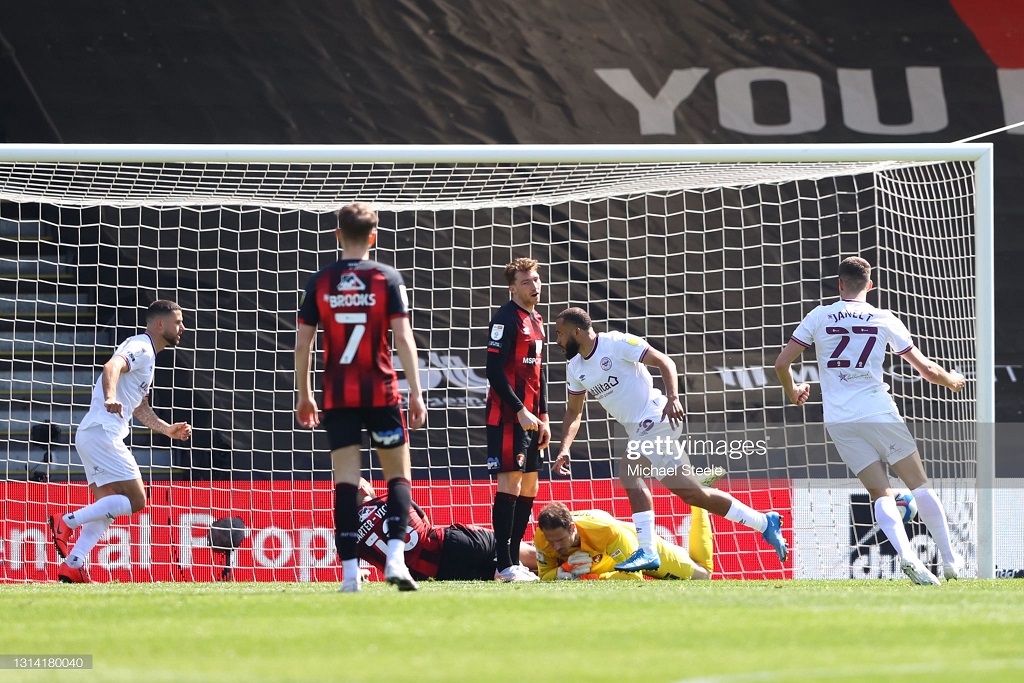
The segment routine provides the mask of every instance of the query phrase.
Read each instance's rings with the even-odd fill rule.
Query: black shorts
[[[324,411],[321,423],[327,433],[331,451],[353,445],[363,444],[362,431],[364,427],[369,431],[371,447],[387,449],[397,447],[407,443],[406,429],[403,412],[399,405],[394,406],[357,408],[343,408]]]
[[[446,527],[436,580],[493,580],[496,567],[495,553],[496,549],[495,537],[493,531],[478,526],[454,524]]]
[[[487,468],[489,473],[494,474],[505,472],[539,472],[541,463],[541,453],[537,447],[539,436],[539,430],[524,431],[519,422],[496,425],[487,425]]]

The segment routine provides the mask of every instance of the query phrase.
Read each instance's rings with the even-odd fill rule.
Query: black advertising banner
[[[463,2],[259,1],[230,6],[187,0],[174,3],[8,3],[0,7],[0,139],[5,142],[402,144],[685,143],[952,142],[1024,120],[1024,5],[1014,0],[825,3],[808,0],[615,0],[608,2],[469,0]],[[175,256],[175,286],[197,295],[182,304],[196,311],[196,367],[235,367],[239,373],[273,372],[273,387],[234,378],[220,386],[179,367],[158,386],[194,387],[194,396],[174,396],[173,404],[195,407],[197,467],[292,471],[312,468],[314,444],[291,436],[291,375],[281,353],[293,340],[275,332],[277,315],[291,318],[298,301],[291,296],[334,250],[330,232],[317,235],[317,216],[284,220],[270,212],[185,214],[141,211],[132,234],[102,224],[85,209],[78,218],[66,210],[59,220],[88,236],[94,264],[140,265],[137,283],[96,266],[96,282],[115,286],[116,301],[98,303],[134,310],[132,298],[163,286],[156,228],[170,224],[209,229],[187,234],[197,243]],[[501,297],[497,268],[512,255],[510,248],[473,240],[469,246],[487,245],[469,286],[460,280],[465,263],[436,261],[430,240],[407,252],[419,260],[400,264],[426,313],[416,323],[432,335],[420,340],[429,401],[449,440],[416,444],[456,477],[475,476],[469,427],[480,425],[484,392],[481,332]],[[1024,252],[1024,192],[1024,126],[985,138],[995,144],[997,418],[1009,422],[1024,421],[1024,338],[1018,302],[1024,290],[1019,264]],[[695,385],[738,391],[764,387],[763,358],[739,357],[696,370]],[[572,272],[555,300],[567,302],[585,299],[586,273]],[[572,260],[570,247],[536,246],[536,258]],[[536,244],[568,244],[570,237],[552,228]],[[529,245],[535,240],[526,232],[502,236],[504,245]],[[118,319],[119,332],[136,327],[136,319]],[[257,232],[262,251],[244,248]],[[487,218],[473,217],[467,225],[482,227]]]

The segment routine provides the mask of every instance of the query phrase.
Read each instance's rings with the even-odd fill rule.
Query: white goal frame
[[[948,144],[868,143],[856,144],[720,145],[333,145],[173,145],[144,144],[0,144],[0,162],[75,163],[203,163],[414,163],[418,164],[491,163],[763,163],[860,162],[864,163],[961,161],[972,163],[975,170],[976,309],[977,313],[976,357],[977,479],[977,557],[979,578],[995,577],[993,489],[995,481],[995,392],[993,162],[993,145],[986,143]],[[27,196],[25,201],[50,201]]]

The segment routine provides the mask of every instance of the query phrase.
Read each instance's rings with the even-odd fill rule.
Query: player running
[[[678,446],[685,415],[678,393],[678,379],[675,363],[640,337],[614,332],[599,334],[594,330],[589,314],[581,308],[568,308],[556,317],[557,342],[569,360],[566,370],[568,397],[559,454],[552,468],[558,474],[569,475],[570,448],[578,432],[587,395],[595,397],[605,410],[625,428],[634,451],[623,454],[619,462],[618,475],[630,500],[639,546],[632,556],[615,566],[620,571],[656,570],[660,565],[653,528],[655,520],[652,496],[637,472],[649,472],[684,502],[758,531],[784,564],[788,556],[788,547],[781,531],[781,518],[778,512],[760,512],[736,500],[728,493],[704,486],[690,471],[688,456]],[[668,395],[655,388],[648,367],[659,367]]]
[[[818,363],[826,428],[841,457],[860,480],[873,500],[875,519],[900,557],[902,569],[915,584],[936,586],[940,583],[915,554],[906,533],[883,462],[887,462],[917,500],[918,513],[938,547],[943,560],[943,573],[946,579],[958,579],[965,562],[952,548],[947,519],[941,502],[929,485],[918,449],[884,381],[882,366],[888,347],[911,364],[924,379],[959,393],[967,382],[961,373],[946,371],[921,353],[914,343],[906,326],[890,311],[876,308],[865,300],[872,287],[870,263],[861,257],[849,257],[840,262],[838,278],[840,301],[816,307],[804,318],[775,362],[775,369],[790,402],[802,407],[811,395],[809,383],[795,384],[790,366],[807,347],[815,346]]]
[[[141,511],[146,505],[146,493],[138,465],[124,441],[129,433],[133,417],[151,430],[185,442],[191,437],[191,427],[187,422],[167,423],[155,414],[148,401],[148,393],[154,381],[156,355],[165,348],[178,346],[185,329],[181,307],[173,301],[157,300],[147,308],[145,332],[126,339],[106,363],[94,387],[89,410],[76,430],[75,445],[84,466],[87,482],[96,502],[62,516],[50,516],[48,520],[52,541],[60,557],[64,559],[57,572],[59,581],[66,583],[91,583],[86,565],[91,551],[116,518]],[[77,540],[72,544],[71,538],[78,529]]]

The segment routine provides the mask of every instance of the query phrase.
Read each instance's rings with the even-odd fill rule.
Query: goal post
[[[994,335],[992,149],[990,144],[397,146],[0,145],[0,361],[8,378],[0,381],[6,444],[0,452],[0,484],[7,504],[0,525],[0,582],[52,578],[56,564],[44,537],[47,512],[88,501],[72,439],[100,366],[120,340],[141,328],[141,312],[153,298],[175,298],[186,309],[183,346],[157,358],[156,413],[194,424],[194,443],[183,448],[138,427],[129,438],[150,489],[150,507],[110,530],[92,558],[101,575],[124,580],[211,580],[222,561],[233,561],[235,579],[336,580],[339,570],[333,552],[329,461],[322,436],[294,424],[292,354],[298,297],[309,275],[337,257],[329,212],[350,201],[369,201],[382,215],[374,257],[400,268],[409,289],[428,409],[427,428],[412,436],[414,496],[435,521],[489,525],[493,486],[487,475],[483,423],[485,330],[489,318],[508,295],[500,276],[502,265],[523,254],[540,260],[544,288],[541,309],[548,321],[571,304],[588,307],[598,329],[639,333],[675,359],[685,388],[691,435],[705,443],[764,440],[764,453],[698,453],[694,463],[727,470],[715,485],[759,507],[783,508],[795,561],[781,571],[750,532],[715,519],[717,574],[726,578],[892,576],[897,569],[874,541],[860,490],[823,435],[819,400],[802,410],[786,406],[770,365],[802,317],[821,300],[833,298],[835,268],[842,257],[861,252],[877,267],[877,303],[903,314],[925,354],[974,376],[963,394],[933,391],[896,365],[888,368],[894,395],[918,435],[925,461],[977,576],[994,576]],[[543,472],[539,502],[558,498],[576,509],[601,508],[628,520],[628,502],[611,475],[621,444],[614,423],[591,401],[574,453],[571,481]],[[686,546],[688,508],[655,486],[659,532]],[[565,405],[565,360],[553,342],[546,351],[554,442]],[[209,542],[215,521],[241,518],[247,538],[229,559]],[[796,369],[810,381],[817,377],[811,356]],[[935,552],[921,537],[922,555]]]

